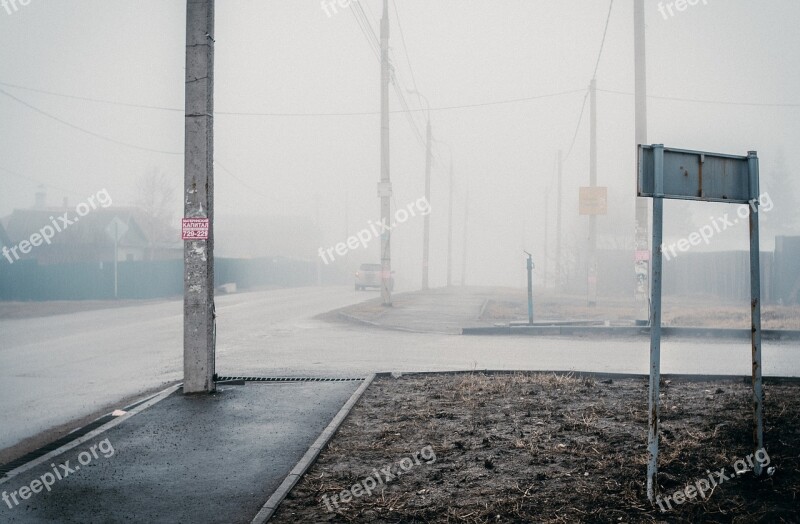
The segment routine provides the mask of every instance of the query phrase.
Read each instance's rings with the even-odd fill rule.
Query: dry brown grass
[[[781,473],[763,482],[744,476],[719,487],[708,501],[683,504],[667,515],[650,506],[643,489],[646,466],[646,381],[639,379],[607,381],[549,373],[518,373],[496,374],[471,373],[379,379],[371,386],[331,444],[283,504],[274,522],[437,522],[650,522],[671,521],[746,522],[796,522],[796,498],[800,490],[800,386],[774,384],[767,387],[768,452]],[[705,475],[706,468],[717,470],[750,453],[750,399],[748,386],[740,381],[708,382],[664,382],[660,484],[670,493]],[[429,444],[436,451],[436,463],[418,466],[370,497],[357,498],[329,514],[320,500],[323,495],[332,496],[365,478],[376,468],[391,464]]]

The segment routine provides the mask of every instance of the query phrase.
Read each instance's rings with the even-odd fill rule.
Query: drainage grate
[[[234,381],[257,382],[339,382],[362,381],[366,379],[362,378],[347,378],[325,377],[234,377],[223,376],[215,378],[216,382],[229,382]]]

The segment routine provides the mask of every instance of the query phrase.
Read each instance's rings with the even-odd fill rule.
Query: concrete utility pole
[[[562,210],[562,176],[563,166],[562,151],[558,150],[558,168],[557,191],[557,208],[556,231],[556,266],[557,270],[556,281],[556,289],[560,291],[561,290],[562,282],[561,278],[562,272],[561,245]]]
[[[597,301],[597,276],[596,231],[596,215],[592,213],[589,217],[589,242],[588,251],[587,302],[589,306],[595,306]],[[593,188],[597,186],[597,120],[596,105],[597,101],[596,78],[592,78],[590,85],[590,186]]]
[[[466,191],[464,213],[463,233],[462,246],[462,262],[461,285],[462,287],[465,286],[466,280],[467,247],[467,231],[468,221],[469,199],[469,190],[467,187]]]
[[[447,287],[450,287],[452,283],[452,243],[453,221],[453,162],[452,153],[451,151],[450,160],[449,183],[449,203],[448,234],[448,247],[447,270]]]
[[[214,0],[188,0],[187,8],[185,101],[186,105],[185,126],[184,216],[188,218],[208,218],[208,240],[186,240],[184,244],[184,393],[210,392],[215,390],[214,376],[215,372],[215,340],[213,222],[213,109],[214,65]]]
[[[430,107],[426,98],[426,104],[428,108],[426,131],[426,157],[425,180],[425,197],[426,201],[430,206],[432,157],[432,130],[430,116]],[[423,249],[422,272],[422,289],[425,290],[429,289],[429,259],[430,237],[430,212],[424,216],[424,230]],[[414,91],[412,92],[424,97],[421,93]]]
[[[548,246],[549,232],[549,197],[551,188],[549,186],[545,192],[545,206],[544,229],[544,265],[542,283],[543,288],[547,289],[549,264],[548,260],[549,258]]]
[[[647,258],[649,254],[648,199],[637,197],[635,207],[635,265],[634,269],[635,289],[636,317],[641,323],[649,318],[648,302],[650,294],[650,262]],[[646,60],[645,12],[644,0],[634,0],[634,33],[635,73],[635,138],[636,144],[647,144],[647,113]]]
[[[430,230],[430,212],[424,216],[424,234],[423,257],[423,268],[422,289],[426,291],[429,287],[429,252]],[[426,128],[427,132],[426,147],[426,165],[425,188],[425,194],[426,202],[430,203],[431,171],[431,138],[431,126],[430,119],[428,119]]]
[[[319,193],[315,193],[315,226],[317,231],[321,237],[320,210],[320,198]],[[317,286],[322,286],[322,262],[320,257],[316,257],[316,272]],[[344,238],[348,238],[348,235],[345,234]]]
[[[391,225],[391,188],[390,175],[389,94],[390,74],[389,51],[389,13],[388,0],[384,0],[380,34],[381,42],[381,175],[379,187],[379,196],[381,200],[381,220],[385,227]],[[382,302],[384,306],[391,306],[392,302],[390,285],[391,277],[391,233],[390,229],[383,229],[381,237],[381,251],[382,277],[381,290]]]

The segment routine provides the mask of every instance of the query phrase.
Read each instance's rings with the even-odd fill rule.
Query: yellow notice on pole
[[[579,194],[579,215],[607,215],[607,187],[580,187]]]

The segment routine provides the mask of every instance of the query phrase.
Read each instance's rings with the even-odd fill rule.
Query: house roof
[[[141,213],[138,209],[127,207],[114,207],[93,209],[84,216],[79,216],[74,208],[55,207],[51,208],[18,209],[5,219],[5,232],[9,240],[15,244],[28,239],[48,226],[56,230],[50,242],[58,244],[110,245],[114,242],[105,230],[116,217],[128,226],[128,230],[119,242],[122,246],[145,246],[149,243],[135,216]]]

